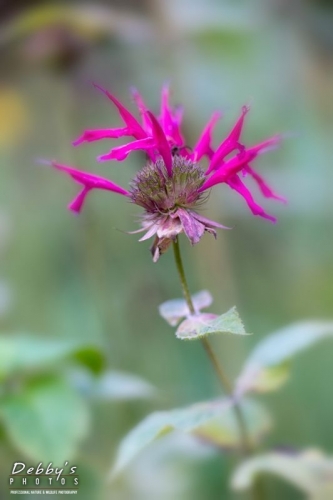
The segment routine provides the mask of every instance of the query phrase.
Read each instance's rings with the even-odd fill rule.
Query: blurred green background
[[[214,348],[234,378],[251,347],[272,330],[301,318],[332,318],[333,169],[331,149],[333,126],[333,12],[331,1],[281,0],[119,0],[100,2],[9,2],[1,2],[0,55],[0,160],[1,164],[0,245],[1,258],[0,295],[1,329],[4,334],[25,330],[41,338],[71,339],[101,346],[110,369],[132,372],[152,383],[159,391],[157,399],[146,401],[111,401],[92,404],[90,432],[75,457],[87,484],[79,491],[78,498],[124,500],[209,500],[234,498],[227,492],[231,463],[222,455],[188,441],[178,451],[170,444],[169,455],[159,443],[144,453],[121,480],[106,486],[104,482],[120,439],[147,413],[157,408],[170,408],[217,396],[221,391],[200,344],[176,341],[172,330],[159,317],[157,307],[161,302],[181,295],[171,251],[153,265],[148,244],[124,232],[136,229],[138,212],[121,198],[106,192],[93,192],[80,218],[65,210],[76,189],[68,178],[35,163],[37,158],[53,158],[104,175],[125,186],[142,163],[142,156],[133,154],[126,163],[97,164],[94,157],[110,149],[105,141],[73,148],[70,143],[85,129],[119,126],[120,121],[113,107],[91,85],[92,80],[104,86],[130,106],[129,88],[133,85],[139,88],[150,108],[157,111],[162,82],[171,81],[174,102],[185,105],[185,131],[188,144],[192,144],[215,108],[225,113],[214,138],[220,141],[235,120],[243,103],[252,103],[243,138],[250,144],[282,131],[287,134],[281,149],[259,158],[260,171],[289,202],[286,207],[269,201],[265,206],[280,219],[276,226],[252,216],[240,197],[223,185],[212,193],[205,215],[235,229],[219,233],[216,241],[208,235],[193,249],[183,240],[184,258],[192,291],[208,288],[214,295],[214,311],[222,312],[236,304],[251,336],[214,339]],[[293,378],[283,390],[263,398],[274,414],[275,426],[267,444],[300,448],[315,445],[331,452],[333,448],[332,345],[323,343],[297,360],[293,367]],[[0,460],[0,498],[8,498],[8,475],[13,462],[23,457],[3,436]],[[303,498],[297,491],[273,478],[265,481],[270,500]]]

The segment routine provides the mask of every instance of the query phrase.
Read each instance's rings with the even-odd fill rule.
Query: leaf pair
[[[185,300],[181,299],[170,300],[164,303],[158,308],[161,315],[171,326],[175,326],[183,319],[176,332],[177,338],[184,340],[194,340],[201,339],[211,334],[227,333],[239,335],[246,335],[243,324],[235,307],[232,308],[227,312],[219,316],[211,313],[201,313],[201,310],[210,306],[213,300],[209,292],[205,290],[193,295],[192,302],[195,310],[195,314],[191,313]]]

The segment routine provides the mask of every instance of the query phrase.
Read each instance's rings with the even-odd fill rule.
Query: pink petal
[[[275,147],[280,141],[280,136],[275,136],[257,145],[245,150],[224,163],[222,163],[212,175],[211,177],[207,179],[198,191],[203,191],[219,183],[227,182],[228,178],[236,174],[246,166],[249,162],[253,160],[259,155]]]
[[[169,103],[169,97],[170,93],[169,89],[169,85],[164,85],[162,89],[161,106],[161,122],[165,135],[171,137],[173,133],[173,122],[172,115]]]
[[[274,223],[278,220],[276,218],[266,213],[263,208],[256,203],[253,198],[250,192],[243,182],[239,178],[237,175],[235,175],[229,179],[227,183],[231,188],[235,190],[244,198],[253,214],[267,219]]]
[[[184,110],[183,106],[178,106],[174,109],[173,118],[174,124],[180,127],[182,120],[183,120]]]
[[[142,118],[143,126],[147,134],[148,135],[152,135],[151,126],[151,125],[146,115],[147,111],[147,108],[142,97],[136,88],[132,88],[131,90],[132,96],[135,101],[140,113]]]
[[[148,229],[146,233],[145,233],[143,237],[142,237],[137,241],[142,242],[150,238],[154,235],[155,235],[157,231],[159,226],[157,223],[153,223]]]
[[[168,216],[158,222],[157,225],[157,234],[158,238],[168,238],[166,239],[172,238],[181,233],[183,228],[179,218],[171,217],[168,217]]]
[[[100,86],[94,83],[94,87],[104,93],[113,103],[117,107],[119,112],[127,127],[131,132],[131,133],[136,139],[140,139],[146,137],[147,135],[137,120],[115,97],[106,90]]]
[[[169,103],[169,99],[170,93],[168,85],[164,85],[162,89],[161,108],[161,116],[160,121],[166,137],[171,139],[176,146],[180,146],[184,144],[184,140],[181,133],[180,129],[180,125],[182,120],[183,112],[183,108],[178,108],[173,115],[172,110]]]
[[[73,145],[76,146],[84,142],[91,142],[103,139],[115,138],[119,138],[125,136],[131,136],[132,134],[129,128],[125,127],[125,128],[104,129],[92,130],[88,130],[84,131],[82,135],[77,139],[73,141]]]
[[[79,213],[81,213],[80,212],[82,208],[86,197],[89,192],[90,192],[91,188],[85,187],[79,193],[70,203],[67,207],[74,212]]]
[[[257,183],[263,195],[267,198],[271,198],[281,202],[285,203],[288,201],[283,197],[281,196],[276,194],[265,181],[259,174],[248,165],[244,167],[245,171],[249,173],[254,179]]]
[[[184,232],[190,241],[192,245],[198,243],[204,233],[205,229],[205,225],[200,222],[190,213],[186,210],[182,208],[178,208],[176,213],[180,220],[182,224]]]
[[[259,154],[265,153],[274,149],[280,144],[281,140],[281,135],[278,134],[246,150],[245,152],[249,152],[247,153],[252,156],[251,160]]]
[[[215,153],[212,159],[209,167],[207,171],[207,174],[216,169],[221,161],[229,154],[236,149],[240,147],[239,142],[240,137],[244,122],[245,116],[248,112],[250,108],[247,106],[243,106],[241,115],[229,135],[222,143],[218,148]]]
[[[196,213],[198,212],[192,212],[191,210],[191,214],[200,222],[205,225],[205,226],[214,228],[214,227],[222,229],[232,229],[219,223],[202,216],[203,215]]]
[[[194,153],[193,158],[194,161],[199,161],[205,154],[211,159],[214,153],[214,152],[211,146],[211,139],[212,131],[214,127],[217,122],[221,117],[221,113],[215,112],[212,116],[210,120],[204,129],[194,149]]]
[[[157,150],[158,150],[164,161],[167,171],[170,177],[172,174],[172,157],[170,147],[167,140],[164,132],[156,118],[149,110],[147,113],[151,121],[153,134],[155,142],[155,146]]]
[[[203,185],[199,189],[199,193],[210,188],[219,183],[227,182],[230,177],[234,175],[238,172],[247,164],[249,160],[248,156],[241,156],[243,157],[237,156],[224,163],[220,168],[213,173],[213,175],[206,180]]]
[[[103,161],[115,159],[119,161],[126,159],[129,154],[133,151],[138,150],[144,150],[148,151],[152,149],[155,145],[155,140],[151,137],[146,137],[146,138],[134,141],[130,143],[120,146],[113,148],[109,153],[99,156],[98,159],[99,161]]]
[[[129,192],[116,184],[104,178],[85,172],[80,171],[71,167],[53,162],[48,162],[48,164],[59,170],[63,171],[69,175],[78,183],[84,186],[83,190],[76,196],[69,206],[70,209],[76,212],[80,212],[83,206],[83,204],[87,195],[91,189],[101,189],[115,192],[122,195],[126,196],[130,196]]]
[[[181,132],[181,123],[183,115],[183,109],[184,108],[180,107],[175,110],[175,112],[173,118],[173,130],[172,135],[171,137],[175,145],[180,147],[181,146],[185,144],[184,138]]]

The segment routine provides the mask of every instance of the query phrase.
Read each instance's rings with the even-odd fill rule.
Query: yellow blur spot
[[[0,148],[9,147],[18,142],[20,137],[28,131],[28,111],[24,99],[18,91],[7,87],[0,87]]]

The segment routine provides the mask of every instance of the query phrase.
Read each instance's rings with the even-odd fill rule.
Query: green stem
[[[233,398],[233,386],[228,376],[216,357],[210,344],[206,337],[200,340],[218,377],[225,392],[230,398]],[[173,243],[174,256],[179,276],[183,294],[191,314],[195,314],[195,310],[187,282],[181,255],[179,241],[177,237]],[[248,456],[252,454],[254,450],[248,432],[245,419],[241,407],[237,401],[234,401],[233,408],[240,432],[241,446],[244,456]],[[257,481],[252,489],[253,499],[259,500],[265,497],[260,484]]]
[[[229,397],[233,398],[233,390],[232,385],[226,373],[214,353],[209,342],[205,337],[201,341],[204,348],[218,377],[225,392]],[[182,288],[183,294],[191,314],[195,314],[195,311],[186,278],[183,264],[181,256],[178,238],[173,243],[174,255],[177,268]],[[244,454],[250,454],[252,447],[248,435],[244,418],[240,407],[238,403],[234,403],[234,410],[238,423],[241,437],[242,447]]]
[[[191,314],[195,314],[195,310],[189,290],[184,270],[180,249],[178,238],[173,241],[173,247],[175,260],[180,280],[184,297],[189,308]]]

